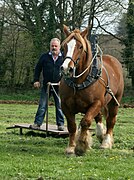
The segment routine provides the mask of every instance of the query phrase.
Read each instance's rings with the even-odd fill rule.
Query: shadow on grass
[[[38,137],[45,138],[49,137],[58,138],[67,138],[68,136],[68,134],[59,134],[61,135],[57,134],[49,133],[46,135],[45,133],[41,133],[33,131],[27,131],[29,132],[25,133],[25,136],[29,136]]]
[[[24,136],[28,136],[26,137],[30,136],[31,138],[31,136],[36,137],[47,138],[48,137],[59,138],[63,138],[63,139],[68,137],[68,134],[57,134],[51,133],[49,132],[46,136],[46,133],[37,132],[36,130],[36,132],[32,130],[28,131],[24,133],[21,134],[23,135],[21,135],[16,132],[16,130],[11,132],[9,132],[15,135]]]
[[[65,138],[55,137],[50,136],[46,138],[44,138],[44,135],[45,134],[32,132],[31,131],[23,135],[19,135],[18,138],[17,137],[13,135],[18,135],[17,133],[10,133],[6,134],[6,138],[3,137],[2,141],[0,144],[0,153],[3,154],[4,152],[5,156],[13,156],[15,157],[21,155],[23,158],[23,154],[25,156],[32,156],[30,155],[37,156],[49,156],[47,155],[52,156],[56,154],[60,156],[63,155],[64,157],[64,150],[67,145],[67,142]],[[4,137],[4,134],[3,135]]]

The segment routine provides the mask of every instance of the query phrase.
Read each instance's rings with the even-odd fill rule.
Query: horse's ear
[[[83,31],[82,30],[81,35],[84,39],[85,36],[86,38],[89,33],[89,27],[88,27]]]
[[[67,26],[63,24],[63,30],[67,37],[68,35],[69,37],[70,33]]]

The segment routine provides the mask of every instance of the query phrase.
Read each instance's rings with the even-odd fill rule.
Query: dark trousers
[[[34,123],[40,125],[42,125],[46,112],[47,108],[48,93],[47,92],[47,85],[45,86],[43,86],[41,90],[40,99],[38,109],[36,114]],[[50,84],[49,95],[49,99],[52,94],[55,102],[56,116],[56,122],[57,126],[63,126],[64,124],[64,117],[63,113],[61,109],[61,103],[60,98],[58,94],[59,88],[58,86],[52,87]],[[54,91],[53,89],[54,88]]]

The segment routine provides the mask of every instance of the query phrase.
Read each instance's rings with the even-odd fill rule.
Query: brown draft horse
[[[67,37],[62,43],[65,55],[64,63],[61,68],[62,73],[63,77],[61,81],[60,88],[61,104],[63,112],[67,120],[67,125],[69,133],[69,144],[66,150],[66,154],[70,154],[83,155],[91,145],[91,137],[89,129],[94,118],[95,119],[96,125],[96,135],[101,143],[101,148],[112,148],[113,142],[113,129],[116,121],[116,117],[120,101],[122,97],[124,86],[123,76],[122,69],[120,62],[115,58],[109,55],[102,55],[101,49],[97,45],[97,52],[93,57],[90,43],[87,39],[89,29],[87,28],[81,32],[77,29],[71,32],[69,31],[67,26],[64,25],[64,31]],[[79,130],[77,135],[77,126],[75,122],[75,115],[80,112],[84,114],[84,115],[81,121]],[[102,113],[106,119],[106,129],[104,126],[102,120]]]

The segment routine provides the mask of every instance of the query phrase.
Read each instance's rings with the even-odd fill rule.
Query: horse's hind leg
[[[100,111],[96,117],[95,116],[96,126],[96,135],[100,143],[101,141],[101,144],[104,138],[105,133],[106,135],[106,129],[103,123],[102,122],[102,115]]]
[[[108,148],[111,149],[113,144],[113,130],[116,120],[116,116],[118,111],[118,107],[115,103],[113,99],[108,106],[108,115],[106,119],[106,125],[107,129],[106,134],[104,137],[104,138],[100,147],[104,149]]]

